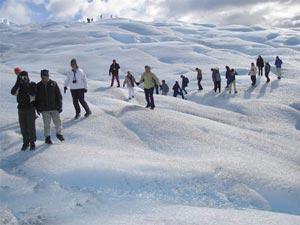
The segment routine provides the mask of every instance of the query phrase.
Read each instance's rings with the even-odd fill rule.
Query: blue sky
[[[294,27],[300,27],[300,0],[236,0],[122,0],[124,1],[116,0],[0,0],[0,18],[6,18],[13,22],[20,24],[35,22],[62,21],[82,20],[92,16],[97,20],[102,13],[106,18],[110,15],[138,20],[150,21],[157,20],[180,20],[188,22],[194,22],[211,23],[223,25],[233,24],[252,25],[260,25]]]

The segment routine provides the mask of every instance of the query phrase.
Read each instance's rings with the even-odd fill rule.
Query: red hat
[[[14,71],[16,75],[20,74],[23,70],[21,68],[17,67],[13,69],[15,70]]]

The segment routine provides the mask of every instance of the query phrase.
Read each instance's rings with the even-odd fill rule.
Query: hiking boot
[[[237,94],[239,92],[236,91],[233,93]]]
[[[149,109],[154,110],[155,107],[152,107]]]
[[[87,118],[88,117],[93,113],[89,112],[86,112],[84,116]]]
[[[26,149],[29,147],[29,143],[23,143],[21,150],[22,151],[28,150]]]
[[[51,137],[49,136],[45,138],[45,143],[49,145],[53,144],[51,140]]]
[[[151,105],[146,105],[145,108],[149,108],[150,106]]]
[[[76,121],[79,117],[80,119],[80,113],[78,114],[76,114],[74,118]]]
[[[30,149],[31,151],[35,150],[36,146],[35,147],[35,142],[30,142]]]
[[[58,134],[56,134],[57,139],[61,141],[62,142],[65,140],[63,136],[64,135]]]

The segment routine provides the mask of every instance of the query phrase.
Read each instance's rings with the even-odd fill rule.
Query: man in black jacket
[[[261,57],[260,54],[257,60],[257,63],[256,64],[258,68],[258,75],[261,76],[263,75],[264,59],[263,61],[262,55]]]
[[[35,122],[36,117],[34,105],[34,100],[36,92],[36,85],[34,82],[30,82],[27,71],[21,71],[21,70],[17,73],[17,79],[15,84],[11,90],[11,94],[17,96],[18,108],[18,114],[20,127],[23,138],[23,144],[21,150],[24,151],[30,146],[30,150],[35,150],[36,133]]]
[[[186,95],[187,94],[186,87],[188,86],[189,80],[188,78],[183,75],[179,76],[182,78],[182,86],[181,87],[183,93],[184,91]]]
[[[42,113],[43,120],[44,124],[44,129],[45,143],[52,144],[50,133],[50,124],[52,119],[55,126],[56,132],[56,136],[60,141],[64,141],[64,137],[61,133],[62,129],[62,123],[60,118],[60,114],[62,111],[62,96],[59,87],[55,81],[49,79],[49,70],[41,70],[41,81],[37,84],[36,105],[37,110],[38,114]]]
[[[112,87],[114,83],[115,78],[116,79],[118,84],[118,87],[120,87],[119,76],[119,71],[120,67],[118,63],[117,63],[115,59],[114,59],[112,64],[111,65],[109,71],[109,72],[110,77],[112,74],[111,87]]]

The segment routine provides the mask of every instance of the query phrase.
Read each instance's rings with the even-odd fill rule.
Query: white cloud
[[[29,23],[31,22],[31,18],[30,16],[31,12],[29,8],[21,1],[9,0],[8,0],[4,2],[0,9],[0,14],[2,18],[4,18],[8,19],[12,22],[19,24],[24,24]]]
[[[16,22],[21,21],[21,22],[28,21],[30,13],[26,12],[26,8],[23,4],[29,4],[43,5],[47,13],[45,16],[48,20],[72,20],[81,18],[84,19],[88,17],[99,18],[99,14],[109,15],[147,21],[156,20],[181,20],[189,22],[193,22],[214,23],[223,25],[230,24],[239,24],[248,25],[253,24],[287,26],[299,26],[299,20],[296,15],[300,15],[300,4],[299,0],[268,0],[264,1],[258,0],[249,0],[245,1],[237,0],[126,0],[122,1],[118,0],[35,0],[31,1],[27,0],[19,0],[18,9],[21,19],[15,19]],[[15,0],[9,0],[4,5],[10,5],[10,10],[6,10],[11,18],[15,13]]]

